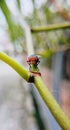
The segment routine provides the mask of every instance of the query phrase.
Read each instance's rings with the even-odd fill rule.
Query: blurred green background
[[[70,93],[70,28],[61,29],[57,30],[47,31],[35,33],[30,31],[30,37],[28,34],[28,27],[30,30],[34,27],[38,27],[40,28],[44,26],[59,24],[70,23],[70,1],[68,0],[38,0],[40,1],[34,0],[28,0],[30,1],[22,0],[0,0],[0,51],[2,51],[8,54],[27,68],[28,68],[26,61],[26,59],[28,55],[28,51],[32,48],[33,48],[35,53],[40,56],[40,63],[39,67],[42,74],[42,77],[45,83],[57,101],[61,106],[63,110],[67,115],[70,119],[70,99],[69,101]],[[61,129],[56,122],[49,111],[46,107],[38,93],[35,89],[33,85],[28,84],[21,78],[9,67],[0,61],[0,115],[1,113],[0,122],[0,129],[3,130],[14,130],[12,129],[19,130],[56,130],[60,130]],[[31,43],[29,47],[29,49],[27,44],[31,37]]]

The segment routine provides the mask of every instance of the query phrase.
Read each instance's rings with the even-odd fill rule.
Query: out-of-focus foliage
[[[14,19],[11,12],[10,11],[5,1],[6,0],[0,0],[0,6],[2,10],[2,12],[3,12],[7,22],[9,29],[8,27],[9,30],[8,31],[12,40],[15,41],[17,39],[22,38],[23,34],[24,36],[23,30],[20,26],[20,25],[15,23]]]
[[[17,4],[19,11],[21,9],[20,0],[17,0]]]
[[[34,7],[34,11],[33,16],[32,18],[28,17],[26,18],[32,27],[33,26],[40,26],[38,27],[42,26],[55,23],[59,23],[64,22],[70,20],[66,18],[65,19],[64,15],[62,16],[60,11],[64,11],[63,12],[65,15],[65,11],[62,4],[62,8],[60,5],[59,7],[61,8],[57,8],[60,10],[56,10],[55,8],[57,7],[57,2],[56,0],[54,1],[55,0],[51,1],[52,0],[45,2],[41,7],[37,9],[35,4],[33,1]],[[64,45],[65,44],[69,44],[70,38],[70,33],[69,29],[62,30],[62,29],[58,31],[54,31],[54,30],[50,32],[41,33],[33,34],[33,41],[35,45],[35,47],[37,51],[46,49],[49,48],[53,49],[62,44]],[[68,10],[66,10],[67,14],[69,13]],[[64,5],[64,2],[63,3]],[[56,4],[56,7],[55,6]],[[39,47],[39,50],[38,49]]]
[[[57,0],[43,0],[39,3],[43,3],[39,5],[38,6],[39,2],[36,0],[32,0],[33,10],[31,14],[32,15],[23,16],[26,22],[32,27],[39,26],[43,26],[45,25],[59,23],[66,22],[70,20],[69,5],[68,6],[67,1],[63,0],[62,0],[60,4],[59,3]],[[41,56],[45,56],[44,55],[48,58],[51,57],[51,53],[50,48],[53,52],[53,49],[55,49],[59,47],[59,45],[68,45],[70,41],[70,33],[69,29],[65,29],[65,30],[60,29],[59,31],[54,31],[54,30],[50,32],[36,33],[32,35],[33,39],[33,43],[35,50],[35,52],[41,54]],[[0,6],[3,12],[5,17],[8,24],[10,35],[12,40],[14,41],[19,41],[19,43],[17,42],[18,44],[21,44],[21,47],[22,45],[21,43],[23,43],[23,46],[25,49],[26,47],[25,42],[22,41],[24,41],[24,33],[22,27],[20,27],[19,23],[20,22],[15,22],[14,17],[10,11],[7,5],[6,0],[0,0]],[[19,11],[21,15],[22,14],[21,10],[21,6],[22,2],[21,0],[16,0],[16,5],[18,9],[18,13]],[[15,44],[16,42],[14,42],[12,43]],[[47,50],[48,49],[47,53],[45,50]],[[43,54],[40,52],[44,52]],[[16,20],[18,21],[18,19]],[[20,41],[18,40],[20,39]],[[23,48],[22,50],[24,50]]]

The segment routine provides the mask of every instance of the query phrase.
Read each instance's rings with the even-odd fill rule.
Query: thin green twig
[[[43,27],[35,27],[31,28],[31,32],[35,33],[48,31],[52,31],[61,29],[70,28],[70,22],[68,22],[66,23],[54,24],[45,26]]]

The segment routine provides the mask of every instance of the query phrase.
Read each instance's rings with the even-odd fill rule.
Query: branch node
[[[30,72],[31,75],[30,76],[28,82],[33,83],[34,83],[34,80],[35,76],[41,76],[41,73],[39,72]]]
[[[30,83],[34,83],[34,75],[30,75],[28,82]]]

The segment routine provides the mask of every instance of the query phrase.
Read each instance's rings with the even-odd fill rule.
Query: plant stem
[[[9,10],[5,1],[6,0],[0,0],[0,6],[3,12],[8,24],[10,30],[12,31],[12,29],[13,23],[12,23],[10,10]],[[12,32],[11,31],[11,33],[12,33]]]
[[[50,110],[52,114],[56,120],[63,130],[70,130],[70,122],[66,115],[64,113],[61,109],[59,105],[58,105],[56,101],[51,94],[48,89],[43,82],[40,76],[36,76],[34,81],[35,85],[39,92],[44,101]]]
[[[28,81],[29,77],[30,77],[30,73],[25,69],[18,63],[10,57],[5,54],[2,52],[0,52],[0,60],[4,61],[6,63],[12,67],[19,75],[27,81]]]
[[[41,32],[50,31],[61,29],[70,28],[70,22],[68,22],[66,23],[54,24],[45,26],[43,27],[35,27],[31,28],[31,31],[35,33]]]
[[[40,94],[46,104],[57,121],[59,125],[60,125],[63,130],[70,130],[70,121],[69,120],[59,106],[51,94],[48,89],[44,84],[41,77],[39,76],[34,76],[34,83]],[[0,52],[0,60],[4,61],[6,63],[12,67],[17,73],[27,81],[29,81],[30,75],[29,71],[28,71],[18,63],[14,60],[2,52]]]

